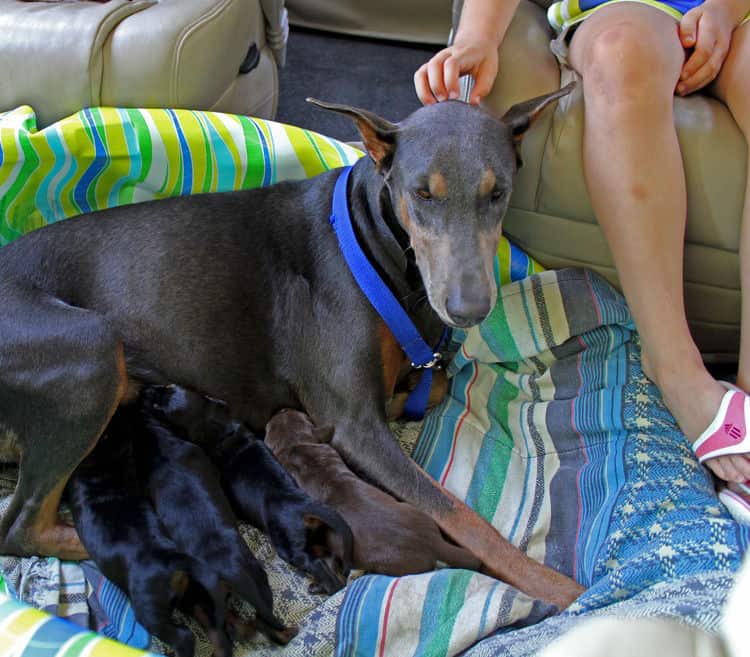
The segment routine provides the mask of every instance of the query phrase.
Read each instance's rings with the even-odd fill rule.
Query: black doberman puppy
[[[187,628],[176,625],[171,619],[173,609],[178,608],[199,619],[212,642],[216,657],[232,657],[231,643],[224,631],[226,593],[215,585],[210,593],[193,576],[197,565],[193,559],[181,552],[167,535],[154,510],[138,485],[130,436],[117,422],[112,426],[93,451],[75,470],[68,484],[67,492],[75,524],[82,542],[103,574],[123,590],[131,601],[136,619],[148,630],[171,646],[179,657],[193,657],[195,637]]]
[[[174,385],[144,387],[142,392],[144,404],[171,424],[183,430],[190,441],[203,447],[218,469],[223,488],[238,518],[255,526],[267,535],[280,557],[314,579],[312,589],[331,594],[343,587],[352,562],[353,543],[351,530],[340,514],[328,506],[314,500],[305,493],[273,455],[264,442],[253,434],[246,425],[233,419],[230,409],[226,403]]]
[[[223,493],[213,465],[201,448],[176,435],[172,429],[149,413],[140,403],[120,408],[114,417],[130,425],[133,435],[135,460],[139,482],[145,487],[158,516],[176,545],[200,564],[200,577],[224,587],[226,594],[232,593],[252,604],[256,612],[255,625],[276,643],[288,643],[296,634],[296,628],[286,626],[274,616],[272,592],[265,571],[241,537],[231,508]]]
[[[118,207],[43,227],[2,248],[0,261],[0,455],[21,461],[18,485],[0,525],[0,554],[48,554],[78,559],[86,555],[75,533],[57,520],[59,498],[70,474],[98,440],[117,407],[135,398],[141,383],[176,383],[225,401],[256,434],[279,408],[303,409],[319,425],[335,425],[333,444],[351,468],[386,491],[428,513],[448,536],[480,558],[486,571],[533,596],[566,608],[583,590],[574,581],[522,553],[476,513],[433,480],[403,453],[388,426],[385,409],[405,361],[400,348],[352,277],[329,219],[338,171],[260,189],[182,197]],[[454,100],[421,108],[397,125],[356,107],[328,106],[355,119],[369,156],[356,162],[344,192],[360,246],[429,344],[436,344],[445,324],[465,328],[480,323],[497,299],[494,264],[522,136],[541,109],[570,91],[572,86],[514,106],[500,120],[481,109]]]

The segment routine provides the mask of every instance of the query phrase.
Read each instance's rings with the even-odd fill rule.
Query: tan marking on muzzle
[[[447,198],[448,192],[447,183],[443,175],[439,172],[435,171],[430,174],[428,184],[429,182],[429,192],[435,199],[443,200]]]
[[[495,187],[496,179],[494,172],[487,168],[483,173],[480,182],[479,189],[479,193],[480,197],[484,197],[490,194]]]

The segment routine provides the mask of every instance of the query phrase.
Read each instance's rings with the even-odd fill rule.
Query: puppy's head
[[[266,425],[265,442],[273,452],[301,443],[327,443],[331,441],[333,434],[333,427],[316,427],[310,417],[303,412],[291,409],[282,409],[271,418]]]
[[[214,443],[228,431],[232,422],[231,411],[225,402],[176,385],[172,384],[165,386],[145,386],[142,391],[142,402],[148,411],[152,411],[172,425],[184,431],[190,441],[200,445]]]
[[[381,211],[396,217],[409,240],[432,307],[446,325],[465,328],[482,322],[497,300],[494,261],[501,235],[501,224],[509,203],[514,175],[521,162],[518,149],[522,137],[546,105],[570,92],[574,85],[569,85],[561,90],[515,105],[500,120],[481,108],[456,101],[443,102],[421,108],[400,123],[394,124],[366,110],[309,99],[317,105],[350,116],[356,123],[367,151],[383,179],[389,206]]]

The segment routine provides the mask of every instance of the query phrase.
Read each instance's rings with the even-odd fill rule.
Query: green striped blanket
[[[328,600],[308,593],[305,582],[277,558],[267,541],[257,531],[243,527],[244,535],[267,568],[280,615],[300,625],[300,635],[285,648],[272,650],[261,638],[238,648],[237,654],[444,656],[461,653],[529,655],[582,617],[591,614],[669,615],[714,630],[722,601],[748,542],[748,531],[734,523],[716,499],[711,482],[641,370],[638,339],[623,299],[601,279],[583,270],[545,271],[505,240],[498,253],[497,279],[503,285],[498,305],[482,326],[453,337],[456,355],[450,367],[451,385],[446,401],[426,418],[417,441],[414,425],[394,427],[403,439],[415,438],[414,456],[433,476],[465,500],[531,556],[573,576],[588,587],[587,594],[562,615],[506,585],[474,572],[451,570],[399,578],[365,575]],[[265,185],[285,179],[306,177],[357,160],[359,151],[311,132],[271,122],[206,112],[100,108],[86,110],[38,132],[30,108],[0,114],[0,246],[35,228],[89,210],[164,196]],[[148,641],[123,596],[88,564],[80,566],[53,559],[2,559],[10,594],[143,648]],[[118,653],[99,638],[0,596],[0,654],[12,644],[11,654],[26,657]],[[12,479],[0,478],[0,496],[12,490]],[[210,652],[199,630],[199,657]]]

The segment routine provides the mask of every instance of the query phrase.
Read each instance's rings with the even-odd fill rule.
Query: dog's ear
[[[510,128],[514,141],[518,146],[525,133],[530,127],[541,112],[548,104],[557,100],[567,95],[575,89],[577,83],[574,81],[564,87],[554,92],[521,102],[511,107],[503,116],[501,120],[505,124]],[[519,156],[519,166],[521,164]]]
[[[380,171],[388,167],[391,158],[396,145],[396,138],[398,131],[398,126],[375,114],[366,110],[346,105],[328,103],[312,98],[306,98],[307,101],[321,108],[344,114],[352,118],[356,124],[368,153]]]

